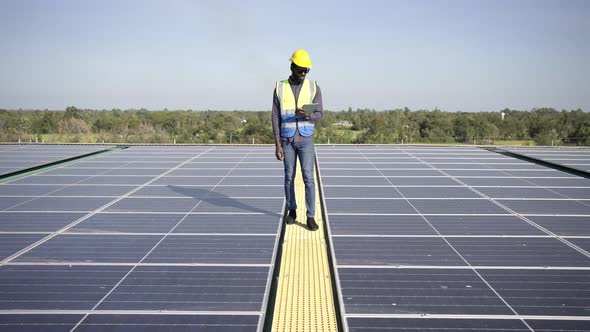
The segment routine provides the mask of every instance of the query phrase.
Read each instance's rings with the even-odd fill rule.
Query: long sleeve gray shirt
[[[274,137],[275,137],[275,143],[280,143],[281,138],[280,135],[281,108],[280,101],[277,96],[276,87],[273,92],[272,121]],[[317,103],[318,105],[317,110],[310,115],[308,121],[315,123],[320,121],[323,116],[323,108],[322,97],[320,88],[316,83],[316,94],[311,103]],[[301,89],[302,83],[297,83],[293,81],[291,77],[289,77],[289,81],[295,100],[297,100]],[[288,139],[294,142],[300,142],[307,139],[313,139],[313,136],[305,137],[300,135],[298,128],[297,127],[294,137]]]

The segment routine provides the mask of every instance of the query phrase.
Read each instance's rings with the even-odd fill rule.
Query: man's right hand
[[[295,112],[296,116],[300,117],[301,118],[309,118],[309,113],[306,111],[300,108],[297,108]]]
[[[276,158],[281,161],[284,160],[284,156],[283,149],[281,145],[276,145],[275,154]]]

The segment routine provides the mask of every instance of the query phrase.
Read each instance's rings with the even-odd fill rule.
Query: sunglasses
[[[296,73],[300,74],[305,73],[305,74],[309,73],[310,69],[311,68],[300,67],[296,65],[293,64],[290,69]]]

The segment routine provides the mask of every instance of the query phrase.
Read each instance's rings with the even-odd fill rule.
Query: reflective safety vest
[[[295,134],[297,128],[301,136],[307,137],[313,135],[314,131],[314,124],[306,119],[295,117],[295,110],[303,105],[312,103],[313,100],[316,94],[316,82],[311,80],[305,79],[302,85],[297,101],[296,100],[288,80],[278,81],[276,84],[276,91],[279,102],[280,100],[281,114],[281,118],[280,137],[293,137]]]

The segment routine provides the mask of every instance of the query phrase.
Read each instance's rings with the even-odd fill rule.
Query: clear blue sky
[[[438,108],[449,111],[495,111],[505,107],[526,110],[536,107],[590,110],[590,1],[544,0],[438,1],[221,1],[163,1],[1,0],[0,8],[0,108],[64,109],[68,105],[97,109],[126,108],[173,109],[270,110],[274,81],[288,77],[290,53],[304,47],[310,54],[314,66],[308,77],[317,80],[323,91],[325,109],[370,108],[379,110],[407,107],[414,110]]]

